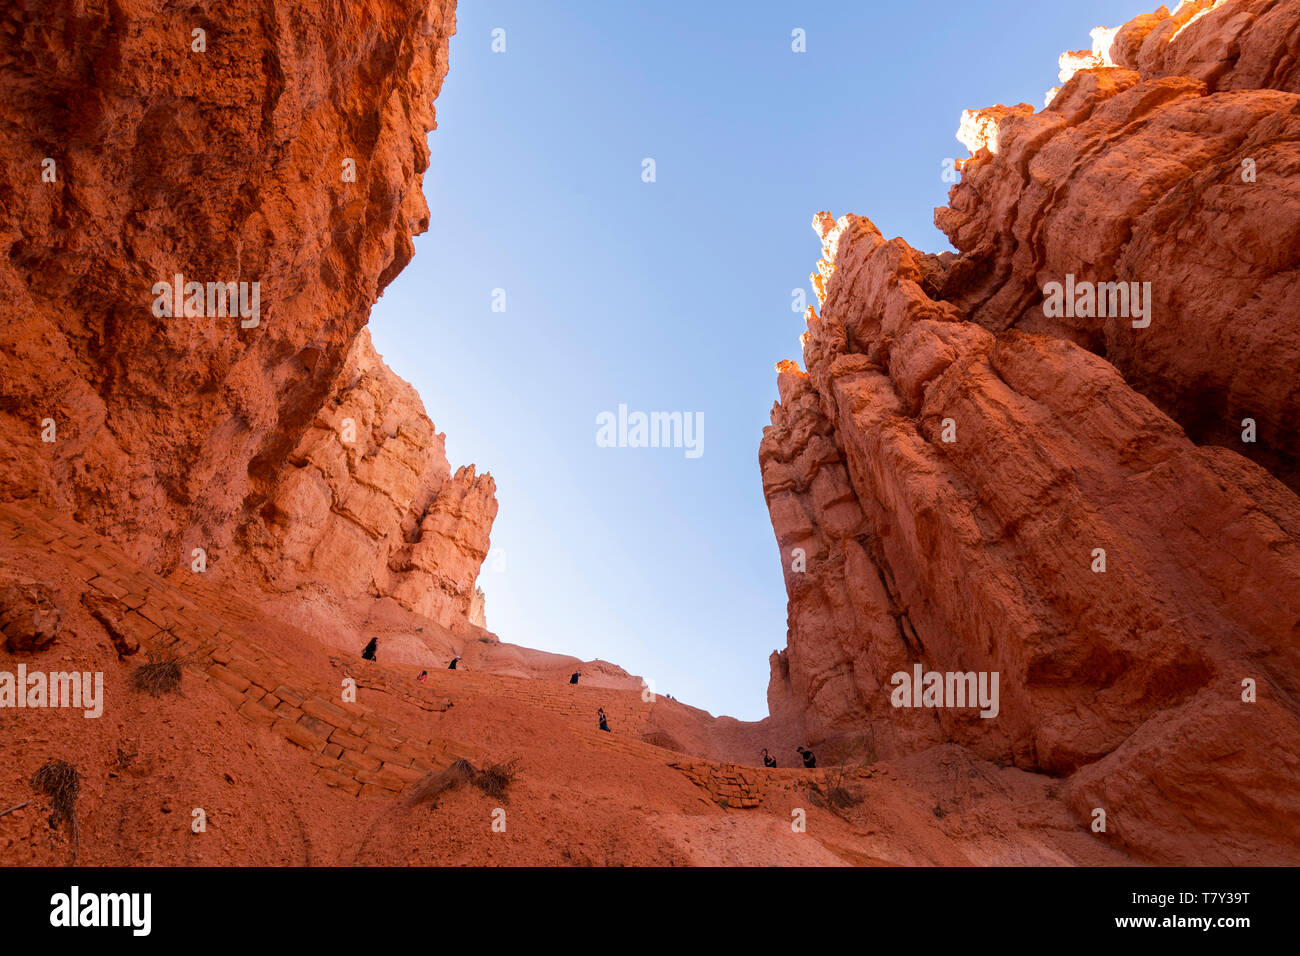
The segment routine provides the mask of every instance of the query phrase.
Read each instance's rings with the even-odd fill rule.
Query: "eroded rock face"
[[[481,588],[475,587],[475,593],[470,604],[468,619],[471,624],[480,628],[486,629],[486,596]]]
[[[241,514],[276,485],[279,469],[326,400],[375,298],[412,256],[411,235],[426,229],[428,212],[419,186],[454,19],[452,3],[400,0],[274,6],[245,0],[162,9],[146,1],[115,4],[54,1],[11,5],[0,25],[0,97],[16,105],[0,154],[0,292],[9,304],[1,336],[0,476],[6,496],[37,496],[120,540],[160,570],[172,570],[196,544],[218,552],[230,543]],[[156,316],[154,285],[179,275],[200,282],[259,282],[259,325],[247,329],[241,316]],[[55,424],[54,441],[41,441],[44,419]],[[356,162],[355,182],[346,179],[348,158]]]
[[[138,653],[140,646],[138,638],[122,623],[127,614],[127,609],[120,600],[93,590],[87,590],[81,594],[81,603],[105,631],[112,643],[120,659]]]
[[[383,366],[360,334],[376,298],[413,256],[412,236],[427,229],[428,211],[420,186],[454,22],[453,0],[366,0],[285,5],[233,0],[160,9],[155,3],[43,2],[12,3],[0,19],[0,99],[15,106],[0,151],[0,293],[7,305],[0,333],[0,498],[37,498],[102,531],[161,573],[189,567],[194,548],[203,548],[216,574],[253,573],[281,589],[311,573],[333,594],[387,594],[432,616],[469,613],[476,564],[495,508],[491,478],[468,471],[450,477],[441,444],[412,391]],[[356,405],[359,441],[346,452],[323,434],[337,412]]]
[[[1300,109],[1300,70],[1294,46],[1300,11],[1296,4],[1236,0],[1182,4],[1174,15],[1143,16],[1117,31],[1096,30],[1094,51],[1063,56],[1063,86],[1040,113],[1026,106],[975,111],[963,119],[963,140],[975,155],[964,163],[962,179],[934,219],[962,254],[938,283],[940,295],[994,332],[1013,327],[1069,339],[1113,362],[1130,384],[1178,422],[1196,443],[1226,446],[1258,462],[1295,489],[1300,489],[1300,393],[1293,374],[1300,361]],[[1043,287],[1069,276],[1077,283],[1150,283],[1147,315],[1045,314]]]
[[[1064,793],[1084,828],[1105,808],[1108,840],[1144,858],[1174,862],[1300,861],[1300,804],[1286,780],[1300,770],[1300,501],[1292,489],[1300,339],[1294,263],[1300,244],[1295,92],[1240,89],[1253,68],[1243,53],[1230,73],[1204,69],[1213,37],[1223,51],[1276,34],[1275,4],[1212,4],[1171,43],[1163,16],[1139,45],[1136,25],[1115,32],[1121,63],[1185,63],[1168,52],[1196,36],[1201,76],[1143,75],[1124,66],[1087,65],[1071,76],[1045,112],[998,108],[985,124],[966,118],[962,129],[978,150],[938,219],[962,253],[928,256],[883,236],[865,218],[817,216],[823,245],[804,343],[805,372],[789,361],[778,366],[779,399],[759,450],[763,479],[789,592],[789,647],[774,657],[769,699],[773,718],[796,722],[810,740],[856,740],[893,755],[952,740],[988,759],[1070,779]],[[1141,329],[1126,320],[1044,320],[1040,280],[1128,278],[1139,267],[1153,271],[1152,323]],[[981,717],[979,707],[896,708],[893,680],[919,666],[923,672],[999,674],[997,716]],[[1239,177],[1244,154],[1276,173],[1264,189]],[[1254,410],[1266,450],[1242,446],[1239,420]],[[1293,77],[1281,61],[1269,77]]]
[[[1183,0],[1171,14],[1165,6],[1151,14],[1140,16],[1115,31],[1100,31],[1099,40],[1111,39],[1105,65],[1116,65],[1141,72],[1144,77],[1191,76],[1204,81],[1211,91],[1242,89],[1278,89],[1300,94],[1300,58],[1296,56],[1295,31],[1300,14],[1288,0]]]
[[[58,603],[58,596],[51,586],[42,582],[27,580],[14,580],[0,587],[0,632],[4,638],[4,646],[10,653],[36,653],[49,648],[58,636],[63,610]]]
[[[281,591],[306,586],[329,588],[337,598],[348,600],[366,596],[391,596],[402,605],[447,626],[455,618],[470,618],[476,600],[481,620],[482,598],[476,595],[475,580],[488,550],[490,527],[498,509],[491,475],[477,476],[472,466],[452,474],[444,451],[444,436],[434,430],[413,387],[395,375],[376,354],[365,330],[356,339],[334,394],[291,455],[286,469],[256,521],[245,528],[245,541],[270,586]]]

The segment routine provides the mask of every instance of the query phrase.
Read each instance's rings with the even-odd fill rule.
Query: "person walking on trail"
[[[602,707],[598,709],[599,725],[599,729],[606,732],[611,732],[607,722],[606,715]]]
[[[448,665],[448,669],[457,669],[458,663],[461,659],[461,656],[455,656]]]
[[[579,680],[580,672],[574,672],[571,676],[569,680],[569,685],[574,685],[578,684]]]
[[[816,769],[816,759],[814,753],[810,750],[805,749],[803,746],[795,748],[802,756],[804,767],[808,769]]]
[[[777,767],[776,760],[768,752],[767,748],[763,748],[762,753],[763,765],[768,768],[773,768]]]
[[[418,682],[425,682],[428,674],[427,670],[422,670],[418,676],[417,679]]]
[[[361,656],[365,660],[372,661],[376,661],[377,648],[378,638],[373,636],[364,649]]]

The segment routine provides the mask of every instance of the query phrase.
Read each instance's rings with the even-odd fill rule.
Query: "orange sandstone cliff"
[[[1105,810],[1107,841],[1145,859],[1179,862],[1297,862],[1300,853],[1300,500],[1297,496],[1300,339],[1300,75],[1297,64],[1300,7],[1263,0],[1202,0],[1095,33],[1098,49],[1063,56],[1063,84],[1044,109],[999,107],[966,115],[961,135],[974,152],[936,218],[959,252],[924,255],[857,216],[815,218],[823,249],[803,343],[804,366],[778,365],[780,397],[760,446],[761,473],[789,590],[788,647],[772,658],[771,712],[810,736],[903,756],[951,741],[990,761],[1064,779],[1064,798],[1082,828]],[[1001,703],[995,716],[970,707],[895,707],[895,674],[998,673]],[[1045,308],[1045,289],[1073,283],[1151,283],[1146,316]]]
[[[0,709],[0,864],[1087,864],[1299,862],[1297,659],[1300,509],[1295,493],[1296,6],[1255,0],[1187,4],[1096,35],[1095,49],[1067,54],[1049,108],[1000,107],[966,116],[962,135],[975,151],[939,220],[960,252],[925,256],[855,216],[815,219],[823,250],[801,368],[786,362],[759,459],[790,595],[788,648],[774,656],[769,719],[751,725],[648,694],[621,668],[500,643],[485,629],[477,580],[497,509],[492,478],[451,464],[417,394],[382,363],[364,329],[371,305],[409,260],[429,215],[419,188],[454,21],[451,0],[318,0],[292,5],[234,0],[163,9],[139,0],[19,0],[0,14],[0,98],[9,104],[0,149],[0,591],[0,667],[102,674],[98,720],[70,708]],[[1151,322],[1044,319],[1041,286],[1070,274],[1081,280],[1152,282]],[[1000,674],[998,712],[891,706],[891,677],[915,668]],[[506,833],[490,824],[500,801],[470,787],[419,800],[455,760],[517,766]],[[32,776],[54,758],[79,772],[74,827],[58,826]],[[755,767],[760,745],[788,756],[799,742],[817,746],[821,769]],[[140,662],[172,665],[179,693],[142,691]],[[849,806],[825,802],[834,779],[855,795]],[[381,659],[363,662],[358,649],[377,634]],[[1255,419],[1258,441],[1240,442],[1244,417]]]
[[[12,4],[0,22],[0,97],[10,104],[0,155],[0,294],[8,304],[0,333],[0,497],[52,505],[123,544],[131,555],[161,573],[191,568],[198,548],[211,575],[249,578],[278,592],[310,585],[312,599],[355,603],[383,597],[443,623],[468,619],[496,505],[492,479],[464,469],[453,474],[417,395],[377,358],[363,329],[374,301],[413,256],[412,237],[429,225],[421,183],[455,16],[450,0],[371,0],[287,6],[234,1],[166,8],[143,2],[55,2]],[[209,284],[222,285],[230,301],[213,300]]]

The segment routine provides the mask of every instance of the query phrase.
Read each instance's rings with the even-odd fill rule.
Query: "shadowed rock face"
[[[925,256],[856,216],[816,218],[823,246],[804,343],[805,372],[789,361],[778,366],[780,395],[758,456],[789,593],[789,647],[774,656],[769,701],[774,718],[801,723],[810,740],[863,740],[883,754],[907,753],[952,740],[989,759],[1070,779],[1064,792],[1083,827],[1105,808],[1108,840],[1145,858],[1176,862],[1300,861],[1300,803],[1292,784],[1300,759],[1300,499],[1294,494],[1300,333],[1296,258],[1300,253],[1300,120],[1292,46],[1300,20],[1294,4],[1188,4],[1173,17],[1143,18],[1115,33],[1110,56],[1069,76],[1045,112],[999,107],[963,121],[963,131],[977,150],[938,220],[961,253]],[[1045,318],[1042,285],[1068,275],[1092,281],[1151,281],[1151,325],[1139,329],[1127,318]],[[1000,699],[997,717],[981,718],[977,707],[895,708],[892,677],[915,667],[938,672],[998,672]],[[1257,419],[1259,443],[1241,442],[1243,417]],[[1256,180],[1242,180],[1242,158],[1256,159]],[[1243,702],[1244,680],[1256,687],[1256,702]]]
[[[491,478],[464,471],[451,476],[437,436],[412,390],[383,365],[361,333],[375,299],[413,256],[411,236],[427,229],[428,211],[420,186],[455,17],[451,0],[354,0],[287,5],[232,0],[163,10],[147,2],[20,2],[0,19],[0,99],[11,105],[0,152],[0,295],[7,303],[0,347],[0,498],[38,498],[123,543],[133,555],[161,572],[189,566],[192,548],[203,547],[217,573],[268,570],[273,587],[288,587],[309,575],[341,594],[382,593],[434,617],[468,612],[495,505]],[[207,283],[257,283],[257,316],[223,314]],[[323,427],[351,407],[357,412],[358,443],[326,451]],[[179,275],[204,285],[192,304],[155,288]]]

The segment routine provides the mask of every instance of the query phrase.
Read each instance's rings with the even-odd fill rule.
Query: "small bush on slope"
[[[182,672],[179,660],[174,658],[151,660],[151,661],[136,668],[132,676],[132,682],[135,690],[149,693],[156,697],[165,693],[178,691],[181,682]]]
[[[51,798],[53,811],[49,820],[50,826],[55,829],[63,820],[68,820],[72,844],[73,864],[75,864],[79,848],[79,830],[75,806],[80,786],[80,776],[75,767],[63,761],[55,760],[46,763],[34,774],[30,781],[33,788]]]
[[[460,788],[466,784],[472,784],[489,796],[508,802],[508,789],[518,775],[519,758],[513,757],[506,761],[478,771],[468,760],[459,759],[440,772],[428,774],[411,788],[408,804],[413,805],[427,802],[435,809],[442,795]]]

